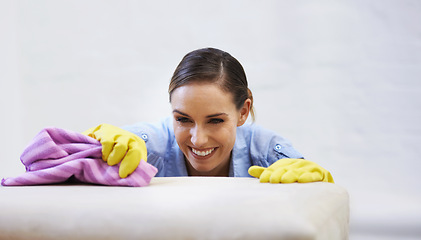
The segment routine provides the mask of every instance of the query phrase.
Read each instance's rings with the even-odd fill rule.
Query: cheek
[[[231,149],[233,146],[235,141],[236,135],[236,126],[234,127],[231,126],[220,129],[220,130],[215,132],[215,139],[218,139],[218,142],[226,148],[227,148]]]
[[[175,126],[174,127],[174,133],[176,140],[179,145],[184,142],[185,142],[185,141],[188,136],[188,131],[185,129],[181,127]]]

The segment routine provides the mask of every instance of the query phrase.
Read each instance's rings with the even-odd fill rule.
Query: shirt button
[[[280,144],[276,144],[274,148],[275,151],[279,153],[281,153],[282,146]]]
[[[143,134],[142,133],[140,137],[146,142],[148,141],[148,135],[144,133]]]

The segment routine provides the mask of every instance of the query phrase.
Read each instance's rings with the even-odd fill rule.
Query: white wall
[[[0,2],[0,31],[1,131],[0,176],[12,176],[24,171],[18,155],[35,134],[45,126],[55,126],[80,131],[103,122],[119,125],[129,124],[140,120],[155,121],[169,114],[167,84],[176,65],[187,52],[198,48],[210,46],[226,50],[240,60],[245,67],[254,97],[258,123],[276,131],[293,142],[296,148],[310,160],[316,161],[331,171],[337,183],[347,188],[351,197],[351,239],[367,239],[370,234],[383,240],[386,236],[411,239],[421,235],[421,189],[420,185],[421,125],[421,2],[416,0],[302,1],[255,1],[247,0],[229,1],[223,0],[201,1],[190,0],[168,1],[49,1],[7,1]]]

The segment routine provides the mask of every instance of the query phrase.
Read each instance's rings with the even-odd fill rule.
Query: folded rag
[[[110,166],[102,160],[102,148],[101,143],[93,138],[84,135],[80,133],[58,128],[46,128],[38,133],[21,155],[21,160],[26,168],[26,172],[16,177],[2,179],[1,185],[6,186],[13,186],[34,185],[58,183],[65,182],[72,177],[81,182],[105,185],[120,186],[128,186],[139,187],[149,185],[151,178],[155,176],[157,172],[157,168],[142,160],[136,170],[126,178],[119,178],[119,165]]]

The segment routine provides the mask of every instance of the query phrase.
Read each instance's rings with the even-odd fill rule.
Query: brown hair
[[[250,113],[254,121],[253,95],[248,86],[246,75],[242,66],[237,59],[236,59],[228,53],[218,49],[212,48],[202,48],[188,53],[181,61],[175,70],[170,82],[168,91],[170,103],[171,101],[171,95],[174,90],[179,87],[194,82],[205,82],[216,83],[224,90],[232,94],[234,103],[239,110],[247,99],[251,99]]]

